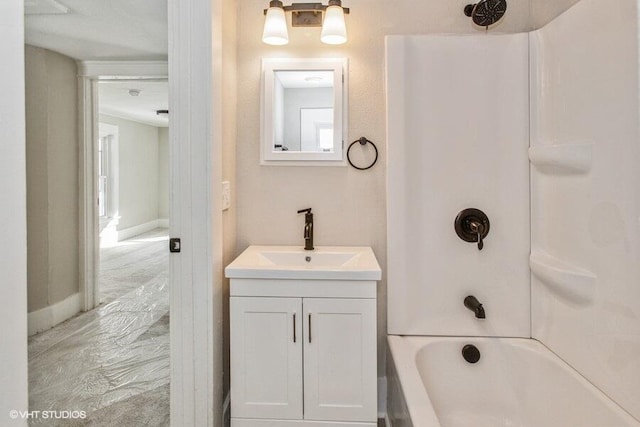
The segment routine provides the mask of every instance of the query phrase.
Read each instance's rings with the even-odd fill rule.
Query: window
[[[332,123],[316,123],[317,135],[317,140],[319,148],[323,152],[330,152],[333,150],[334,144],[333,126]]]
[[[109,203],[108,193],[109,169],[109,162],[110,152],[109,148],[112,136],[111,135],[99,138],[98,149],[98,194],[99,216],[102,218],[108,216],[109,210],[108,211]]]

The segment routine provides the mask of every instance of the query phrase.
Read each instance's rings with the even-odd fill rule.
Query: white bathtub
[[[388,336],[388,416],[392,427],[613,427],[640,426],[638,422],[539,342],[531,339],[443,337],[412,337]],[[473,344],[480,350],[481,359],[472,365],[464,360],[461,351],[465,344]]]

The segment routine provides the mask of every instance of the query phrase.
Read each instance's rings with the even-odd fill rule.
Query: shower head
[[[474,23],[479,26],[487,27],[499,21],[505,14],[507,7],[506,0],[482,0],[476,4],[470,4],[465,7],[464,10],[465,15],[471,17]]]

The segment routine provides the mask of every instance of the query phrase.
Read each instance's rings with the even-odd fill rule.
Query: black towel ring
[[[362,137],[357,140],[353,141],[349,146],[347,152],[347,159],[350,165],[356,169],[361,170],[366,170],[371,168],[377,162],[378,158],[378,150],[375,144],[371,141],[364,137]],[[369,166],[365,167],[359,167],[353,164],[350,158],[350,151],[354,144],[359,143],[363,146],[368,143],[372,145],[375,151],[375,158]]]

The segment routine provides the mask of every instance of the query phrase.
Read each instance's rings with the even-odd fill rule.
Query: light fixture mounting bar
[[[285,6],[284,10],[292,12],[292,16],[291,23],[292,27],[322,27],[322,14],[327,6],[325,6],[320,3],[294,3],[290,6]]]
[[[292,20],[291,25],[294,27],[322,27],[322,13],[329,7],[320,3],[292,3],[291,5],[282,7],[285,12],[292,12]],[[349,14],[349,8],[343,8],[344,14]],[[267,11],[265,8],[264,12],[266,16]]]

